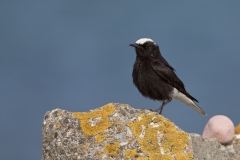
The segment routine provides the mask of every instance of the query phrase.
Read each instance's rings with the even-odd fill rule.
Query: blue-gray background
[[[127,46],[142,37],[152,38],[160,46],[162,54],[177,71],[177,75],[181,78],[189,92],[200,101],[199,105],[209,114],[205,118],[189,107],[176,101],[171,102],[163,111],[163,115],[173,121],[181,128],[188,132],[202,133],[203,128],[210,117],[219,114],[227,115],[236,125],[240,122],[239,115],[240,75],[239,71],[240,65],[240,1],[203,1],[199,2],[191,1],[80,1],[0,1],[0,106],[0,159],[22,159],[26,160],[41,159],[41,142],[42,122],[44,114],[52,109],[59,108],[71,111],[87,111],[111,102],[127,103],[136,108],[157,108],[161,103],[144,98],[137,90],[133,84],[131,74],[135,56],[134,48]]]

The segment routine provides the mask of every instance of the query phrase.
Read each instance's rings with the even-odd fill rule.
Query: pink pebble
[[[213,116],[207,123],[204,129],[202,136],[205,138],[216,138],[221,144],[225,144],[231,142],[234,136],[234,125],[232,121],[227,117],[223,115],[215,115],[217,116]]]

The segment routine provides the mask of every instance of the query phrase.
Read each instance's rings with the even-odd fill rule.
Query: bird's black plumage
[[[177,76],[174,71],[175,71],[173,67],[163,58],[160,52],[159,46],[154,42],[150,39],[144,38],[139,40],[134,44],[129,45],[135,47],[136,55],[136,60],[134,64],[132,75],[134,84],[138,89],[142,95],[148,98],[155,100],[163,101],[163,104],[156,111],[160,110],[160,114],[161,114],[163,107],[173,99],[171,98],[177,99],[193,108],[201,114],[206,116],[206,113],[194,102],[199,102],[187,92],[183,83]]]

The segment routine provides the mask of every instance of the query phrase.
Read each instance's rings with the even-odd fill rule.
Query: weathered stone
[[[201,137],[200,135],[191,133],[190,135],[192,140],[192,145],[194,153],[194,160],[239,160],[240,158],[240,143],[234,143],[227,145],[223,145],[220,143],[215,139],[210,139]]]
[[[228,159],[235,158],[239,159],[239,144],[230,145],[226,147],[221,145],[215,140],[209,139],[205,139],[198,135],[193,134],[189,134],[181,130],[170,121],[162,116],[148,110],[131,108],[129,105],[112,103],[88,112],[70,112],[60,109],[56,109],[46,113],[44,117],[42,138],[43,142],[42,149],[42,160],[73,160],[108,159],[118,159],[145,160],[149,159],[153,160],[158,159],[174,160],[183,159],[193,159],[200,160],[210,158],[211,160]]]

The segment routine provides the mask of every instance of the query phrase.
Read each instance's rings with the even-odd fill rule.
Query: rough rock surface
[[[194,134],[189,134],[181,130],[170,121],[162,116],[147,110],[131,108],[129,105],[113,103],[88,112],[69,112],[61,109],[57,109],[47,112],[44,118],[42,134],[42,160],[70,160],[111,159],[113,160],[118,159],[145,160],[149,159],[153,160],[158,159],[175,160],[182,159],[180,160],[193,159],[199,160],[208,159],[214,160],[235,159],[240,159],[240,155],[239,151],[240,147],[239,143],[234,144],[226,147],[221,145],[220,143],[213,139],[205,139],[198,135]]]
[[[190,136],[191,136],[193,152],[194,152],[194,159],[197,160],[240,160],[240,144],[239,142],[228,145],[223,145],[219,143],[216,139],[212,139],[204,138],[197,134],[192,134],[191,132]]]

